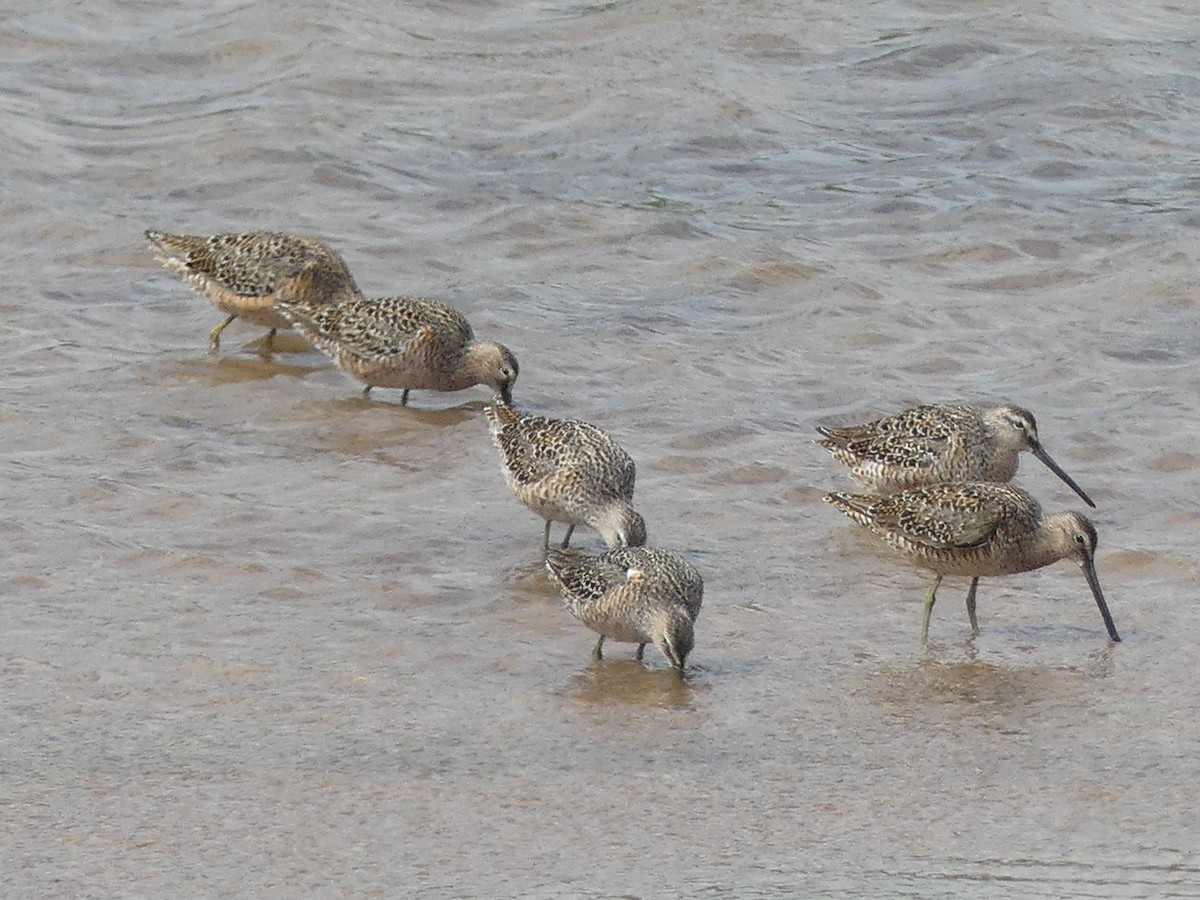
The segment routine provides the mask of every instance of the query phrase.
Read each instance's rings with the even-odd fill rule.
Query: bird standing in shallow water
[[[477,384],[486,384],[510,403],[512,387],[520,371],[516,358],[508,348],[493,341],[477,341],[465,316],[443,303],[429,299],[405,297],[365,298],[358,296],[333,304],[313,302],[309,297],[280,297],[276,305],[279,313],[345,372],[366,384],[364,395],[374,387],[403,388],[401,404],[406,406],[410,390],[459,391]]]
[[[859,524],[864,525],[912,562],[935,573],[935,580],[926,598],[921,639],[926,640],[937,588],[945,574],[973,577],[966,602],[973,634],[978,634],[974,597],[979,577],[1030,571],[1064,559],[1073,559],[1082,569],[1113,642],[1120,641],[1096,576],[1094,556],[1098,540],[1094,525],[1079,512],[1061,512],[1044,518],[1039,504],[1027,493],[1010,485],[978,482],[935,485],[907,490],[886,497],[832,493],[823,498]]]
[[[980,408],[954,404],[919,406],[863,425],[843,428],[822,427],[817,430],[827,439],[817,442],[850,469],[855,478],[870,489],[886,493],[919,486],[948,482],[1008,482],[1016,473],[1021,451],[1029,450],[1092,507],[1096,505],[1077,483],[1064,472],[1042,447],[1032,413],[1014,405]]]
[[[547,570],[562,592],[564,604],[577,619],[600,635],[593,653],[595,659],[600,660],[605,638],[638,644],[637,659],[642,660],[646,643],[654,643],[672,665],[681,672],[694,645],[694,623],[702,606],[703,582],[695,568],[679,555],[668,551],[641,547],[629,547],[610,551],[594,557],[580,557],[560,551],[550,551],[546,561]]]
[[[227,316],[209,335],[212,348],[218,350],[220,333],[236,318],[271,329],[266,341],[268,348],[277,329],[291,326],[278,312],[274,304],[280,296],[300,296],[313,306],[332,303],[361,296],[341,256],[319,240],[283,232],[254,232],[201,236],[170,234],[150,230],[145,233],[158,260],[165,267],[183,276],[188,284],[211,301]]]
[[[517,499],[545,520],[543,552],[548,552],[551,522],[565,522],[569,527],[561,546],[565,549],[576,525],[587,525],[598,530],[609,548],[644,545],[646,538],[645,520],[631,507],[637,470],[633,459],[601,429],[584,421],[555,419],[518,413],[505,399],[497,398],[485,410],[494,442],[500,451],[506,480]]]
[[[1028,449],[1093,508],[1096,504],[1068,474],[1051,458],[1041,445],[1034,416],[1028,410],[1012,405],[981,408],[957,404],[935,404],[913,408],[863,425],[844,428],[817,428],[827,439],[818,442],[840,462],[850,466],[853,476],[871,490],[888,493],[926,485],[953,482],[1007,482],[1017,473],[1020,453]],[[968,611],[975,629],[974,604],[979,578],[973,578],[967,596]]]

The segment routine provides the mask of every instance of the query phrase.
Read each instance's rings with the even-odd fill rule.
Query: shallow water
[[[1197,19],[1178,3],[771,3],[349,3],[291,7],[237,3],[25,5],[0,24],[4,295],[0,347],[4,628],[0,868],[11,896],[940,897],[1200,896],[1200,730],[1195,683],[1200,385]],[[639,461],[638,501],[656,544],[685,552],[707,579],[692,670],[681,683],[650,648],[643,667],[626,645],[591,663],[593,636],[563,612],[538,563],[541,524],[509,496],[480,411],[487,391],[360,397],[358,386],[292,335],[274,357],[257,352],[261,331],[235,322],[214,356],[205,337],[220,315],[153,261],[141,235],[146,227],[200,233],[278,226],[330,239],[368,293],[428,293],[450,300],[521,358],[518,403],[602,425]],[[1068,564],[980,586],[981,636],[971,643],[955,580],[944,586],[926,651],[918,643],[925,575],[894,563],[819,498],[851,482],[811,441],[815,428],[940,399],[1019,402],[1036,412],[1045,446],[1098,502],[1099,574],[1124,643],[1111,647],[1080,572]],[[1077,506],[1073,493],[1029,459],[1017,477],[1051,509]]]

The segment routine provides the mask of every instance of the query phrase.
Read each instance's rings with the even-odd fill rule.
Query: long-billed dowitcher
[[[201,236],[170,234],[150,230],[146,232],[157,260],[165,267],[181,275],[190,286],[209,299],[226,317],[209,335],[212,348],[218,348],[220,333],[236,318],[270,329],[268,347],[277,329],[290,327],[290,323],[278,313],[274,303],[280,296],[301,297],[314,306],[360,296],[354,281],[341,256],[319,240],[283,232],[252,232]]]
[[[484,383],[511,403],[511,390],[520,370],[512,351],[497,342],[476,340],[470,324],[462,314],[437,300],[407,297],[353,298],[330,305],[302,296],[280,297],[276,309],[309,340],[334,360],[343,371],[365,384],[364,395],[374,387],[403,389],[401,404],[407,404],[409,390],[418,389],[451,392]]]
[[[973,481],[1008,482],[1016,473],[1021,451],[1029,450],[1091,506],[1096,506],[1087,494],[1047,453],[1040,442],[1034,416],[1025,409],[1011,405],[983,408],[954,404],[920,406],[862,425],[843,428],[822,427],[817,429],[826,439],[818,442],[840,462],[850,467],[854,477],[868,488],[885,493],[930,484]]]
[[[694,623],[702,606],[703,582],[697,570],[681,556],[665,550],[639,547],[612,550],[595,557],[582,557],[560,551],[549,551],[545,567],[562,592],[564,604],[577,619],[600,635],[593,653],[594,659],[600,659],[605,638],[638,644],[637,659],[642,659],[646,643],[654,643],[672,665],[681,672],[694,645]]]
[[[1082,569],[1113,642],[1120,641],[1096,576],[1094,557],[1098,539],[1094,525],[1079,512],[1060,512],[1044,518],[1040,506],[1028,493],[1011,485],[982,482],[934,485],[906,490],[886,497],[832,493],[823,498],[856,522],[865,526],[908,559],[935,573],[935,580],[926,597],[921,638],[926,639],[937,588],[945,574],[972,577],[966,604],[973,633],[979,633],[975,612],[975,594],[979,577],[1027,572],[1067,558],[1075,561]]]
[[[494,441],[500,451],[506,480],[517,499],[545,520],[543,552],[548,552],[551,522],[557,521],[569,525],[561,546],[565,549],[577,524],[596,528],[609,548],[644,545],[646,538],[645,522],[632,506],[637,467],[631,457],[600,428],[585,422],[522,414],[501,397],[484,409]]]

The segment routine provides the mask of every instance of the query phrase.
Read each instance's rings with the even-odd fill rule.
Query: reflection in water
[[[669,667],[661,668],[632,659],[606,658],[592,663],[572,678],[569,695],[573,699],[584,704],[601,706],[608,705],[678,709],[691,708],[693,704],[693,680],[696,676],[690,671],[681,676],[677,670]],[[614,645],[624,648],[633,649],[635,645]],[[589,642],[581,651],[590,652]],[[647,648],[648,656],[654,648]]]
[[[414,406],[411,397],[408,405],[402,407],[399,403],[399,392],[376,388],[371,395],[361,398],[375,405],[386,403],[406,412],[413,420],[435,427],[448,427],[474,420],[483,421],[481,413],[487,401],[479,400],[464,401],[454,406],[427,408],[420,405]],[[434,400],[447,396],[428,392]],[[381,392],[382,397],[375,397],[376,391]]]
[[[160,371],[166,379],[183,383],[195,383],[208,386],[214,386],[263,380],[285,375],[297,378],[303,378],[325,367],[320,365],[308,366],[281,363],[271,357],[218,355],[210,356],[171,359],[162,365]]]
[[[468,428],[471,421],[482,416],[474,408],[467,406],[430,410],[399,405],[399,393],[394,404],[355,392],[344,398],[321,400],[306,400],[295,409],[296,417],[315,424],[312,431],[319,439],[315,446],[349,455],[368,456],[382,463],[419,471],[427,471],[437,456],[444,429]]]
[[[878,671],[873,679],[875,694],[893,715],[906,719],[949,714],[953,717],[979,716],[990,720],[1002,730],[1012,717],[1021,719],[1065,705],[1072,718],[1078,715],[1077,707],[1092,702],[1096,679],[1107,679],[1113,674],[1116,646],[1111,644],[1097,650],[1083,665],[1061,667],[1041,666],[1023,668],[974,660],[974,647],[967,649],[971,661],[942,662],[934,658],[932,649],[914,666]]]
[[[317,352],[303,337],[293,331],[287,330],[278,330],[273,338],[269,338],[269,333],[262,336],[246,344],[243,349],[254,351],[267,356],[286,353],[293,354]]]
[[[562,607],[562,603],[558,590],[549,577],[544,562],[540,557],[540,545],[534,529],[530,529],[528,559],[509,567],[507,573],[503,577],[503,583],[507,589],[505,594],[509,602],[518,605],[526,605],[532,602],[543,603],[549,602],[555,607]],[[563,613],[569,621],[569,615],[564,608]]]

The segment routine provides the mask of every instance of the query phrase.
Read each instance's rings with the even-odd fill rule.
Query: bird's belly
[[[373,387],[388,388],[421,389],[440,391],[452,391],[462,389],[443,372],[430,366],[426,360],[412,355],[384,360],[365,359],[351,352],[339,353],[337,361],[342,369],[357,379]]]
[[[196,276],[188,279],[189,283],[213,303],[222,313],[238,316],[243,322],[273,329],[290,329],[292,325],[274,309],[274,294],[254,295],[239,294],[229,290],[213,280]]]
[[[607,639],[620,642],[637,643],[649,643],[653,640],[634,624],[620,615],[614,615],[612,611],[590,610],[586,606],[576,614],[580,621],[592,630],[602,635]]]
[[[249,310],[230,309],[220,305],[221,310],[238,316],[240,321],[271,329],[291,329],[292,325],[271,307]]]
[[[510,487],[518,500],[543,519],[566,524],[584,524],[583,520],[572,512],[571,508],[558,497],[535,486],[520,483],[510,479]]]

